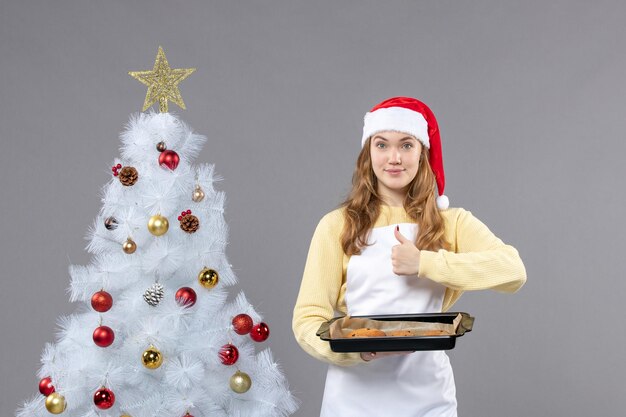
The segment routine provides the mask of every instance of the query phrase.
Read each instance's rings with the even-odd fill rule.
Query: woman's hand
[[[391,256],[393,272],[398,275],[417,275],[419,270],[420,251],[417,248],[414,243],[402,235],[399,231],[399,227],[397,225],[394,233],[395,237],[401,243],[392,247],[392,252]]]
[[[361,352],[360,355],[363,360],[367,362],[368,362],[374,359],[378,359],[383,357],[399,355],[404,355],[413,353],[413,351],[397,351],[395,352]]]

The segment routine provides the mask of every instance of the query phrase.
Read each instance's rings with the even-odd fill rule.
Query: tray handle
[[[317,336],[321,336],[322,334],[327,333],[329,332],[330,324],[329,322],[324,322],[320,327],[318,330],[316,334]]]
[[[463,333],[472,331],[474,320],[475,318],[471,316],[467,315],[463,315],[459,324],[459,326],[463,329]]]
[[[346,316],[338,316],[340,317],[335,317],[327,322],[323,322],[320,326],[316,333],[316,335],[322,339],[323,340],[330,340],[330,328],[331,324],[337,320],[342,318]]]

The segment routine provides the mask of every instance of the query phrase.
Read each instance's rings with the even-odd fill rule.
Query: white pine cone
[[[150,287],[146,290],[143,296],[144,300],[151,306],[156,306],[160,302],[164,295],[164,288],[160,283],[155,283]]]

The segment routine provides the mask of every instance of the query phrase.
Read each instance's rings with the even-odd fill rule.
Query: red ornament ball
[[[246,314],[237,314],[232,320],[232,324],[236,333],[240,335],[244,335],[249,333],[252,330],[253,324],[252,318]]]
[[[251,329],[250,336],[254,341],[258,342],[262,342],[268,339],[270,332],[268,325],[262,322],[257,324]]]
[[[196,292],[192,288],[188,287],[182,287],[175,293],[175,298],[178,304],[186,308],[188,308],[194,305],[197,299]]]
[[[94,310],[101,312],[105,312],[109,310],[112,306],[113,301],[112,297],[107,291],[102,290],[93,294],[91,300],[91,304]]]
[[[94,404],[99,408],[105,410],[110,408],[114,405],[115,401],[115,396],[113,392],[107,388],[103,387],[97,391],[94,395]]]
[[[234,345],[230,344],[226,344],[220,349],[219,354],[222,364],[227,365],[233,365],[238,360],[239,354],[238,349]]]
[[[49,395],[55,392],[55,388],[52,383],[52,381],[50,377],[45,377],[40,380],[39,385],[39,390],[41,394],[47,397]]]
[[[95,329],[93,333],[93,337],[94,343],[100,347],[106,347],[110,346],[113,342],[115,338],[114,332],[110,327],[106,326],[100,326]]]
[[[171,170],[175,170],[178,165],[180,160],[179,155],[174,151],[170,150],[166,150],[161,152],[159,156],[159,165],[167,167]]]

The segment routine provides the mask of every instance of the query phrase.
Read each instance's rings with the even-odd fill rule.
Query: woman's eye
[[[409,143],[405,143],[403,146],[404,149],[410,149],[414,146],[413,145]]]
[[[385,147],[385,144],[381,142],[380,142],[376,144],[376,147],[382,149]]]

